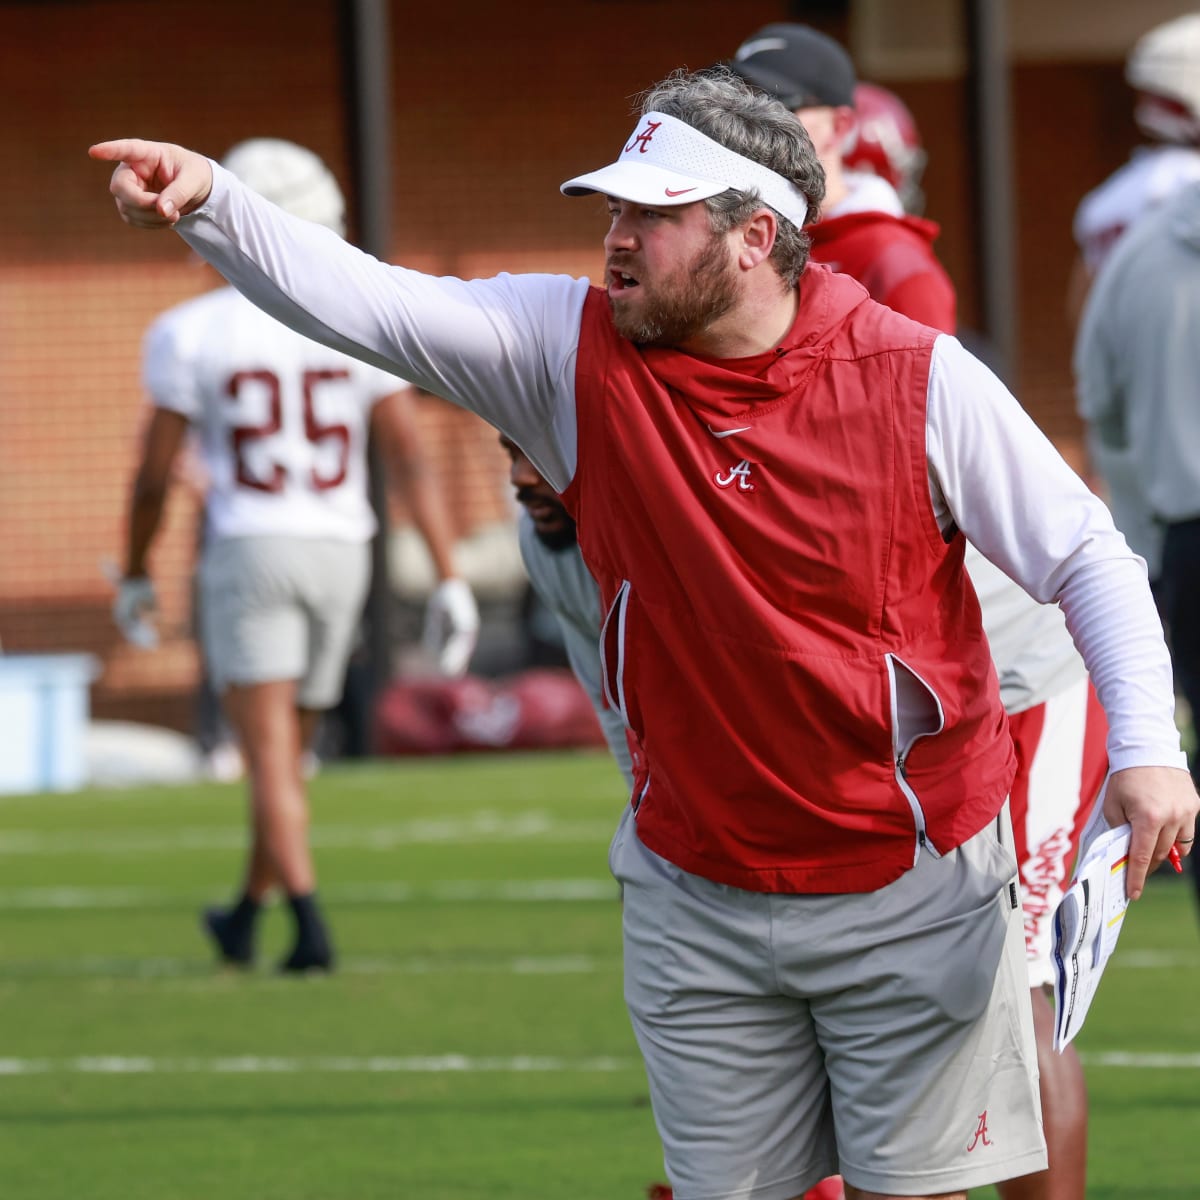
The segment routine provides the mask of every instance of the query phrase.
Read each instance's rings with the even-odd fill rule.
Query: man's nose
[[[631,250],[636,244],[636,235],[631,218],[627,212],[623,211],[613,217],[604,242],[606,252],[611,253],[614,249]]]
[[[513,458],[510,470],[510,480],[514,488],[535,487],[541,482],[541,477],[528,459],[521,454]]]

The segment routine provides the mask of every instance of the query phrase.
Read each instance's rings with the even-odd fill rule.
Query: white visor
[[[650,112],[642,118],[615,163],[564,182],[560,190],[567,195],[604,194],[635,203],[658,207],[687,204],[714,196],[731,189],[747,192],[756,191],[764,203],[799,227],[803,226],[808,212],[807,198],[802,191],[784,177],[714,141],[686,123],[663,113]]]

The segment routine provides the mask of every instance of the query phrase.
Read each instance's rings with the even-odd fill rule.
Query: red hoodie
[[[830,217],[804,228],[812,236],[812,259],[859,281],[877,301],[918,322],[953,335],[956,331],[956,298],[953,284],[931,247],[941,228],[930,220],[913,216],[898,217],[881,211],[863,211]]]
[[[933,513],[925,449],[928,372],[936,333],[872,302],[856,281],[812,265],[801,279],[797,321],[776,349],[745,360],[711,360],[668,349],[641,348],[616,334],[604,293],[593,288],[583,310],[576,375],[579,461],[563,499],[578,521],[581,550],[609,609],[600,646],[607,693],[636,736],[635,795],[639,836],[649,848],[688,871],[733,886],[764,892],[862,892],[876,890],[910,870],[923,844],[938,853],[960,845],[996,816],[1009,790],[1014,758],[977,600],[962,565],[963,537],[944,542]],[[899,736],[896,690],[915,674],[936,702],[937,718],[919,739]]]

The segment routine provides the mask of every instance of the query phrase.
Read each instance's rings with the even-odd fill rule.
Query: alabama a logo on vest
[[[745,492],[751,492],[755,490],[755,486],[751,479],[752,464],[746,459],[742,459],[725,474],[718,471],[714,476],[714,482],[721,488],[729,488],[736,483],[738,490]]]

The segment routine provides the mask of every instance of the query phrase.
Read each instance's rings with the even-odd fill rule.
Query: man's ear
[[[750,270],[769,258],[774,247],[778,229],[778,221],[774,212],[766,208],[760,208],[740,228],[740,242],[738,246],[738,265],[745,270]]]
[[[847,148],[847,144],[857,129],[859,122],[858,114],[852,107],[844,106],[839,106],[833,109],[833,143],[843,151]]]

